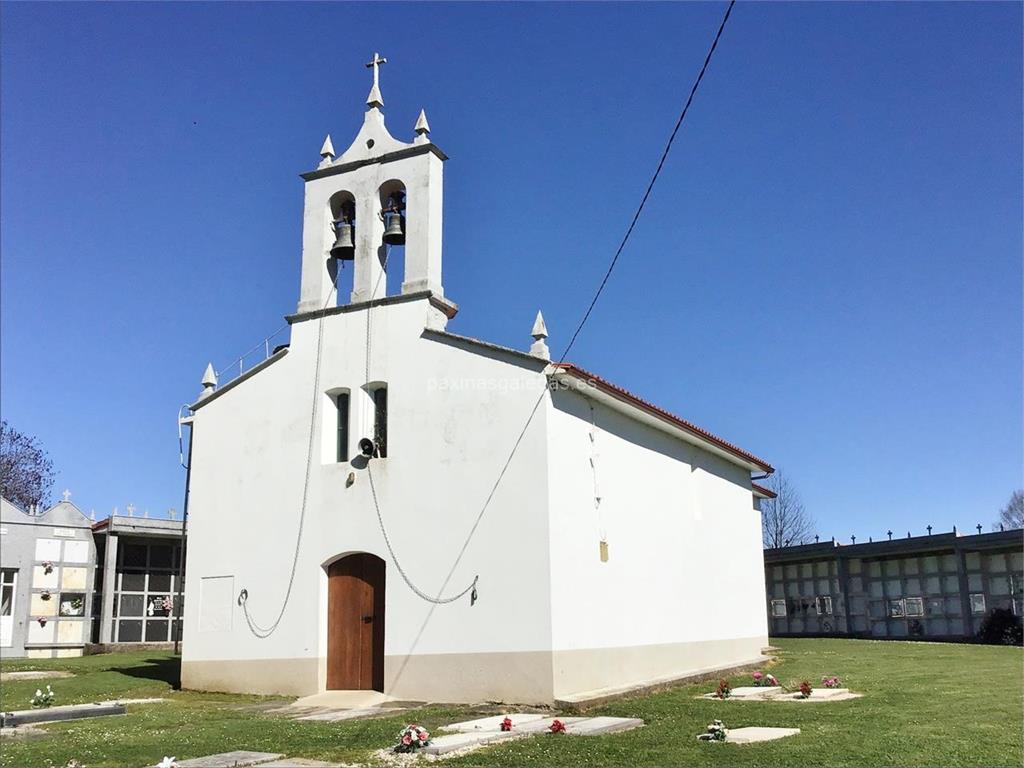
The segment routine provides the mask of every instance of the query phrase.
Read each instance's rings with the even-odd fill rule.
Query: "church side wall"
[[[752,508],[749,472],[604,405],[571,391],[557,391],[549,412],[550,436],[549,457],[555,698],[573,698],[662,681],[758,660],[767,640],[759,516]],[[590,463],[593,419],[597,495],[602,499],[595,509],[595,472]],[[607,542],[607,561],[602,563],[600,539]]]
[[[545,413],[538,413],[484,518],[447,584],[445,580],[494,481],[543,384],[541,365],[523,367],[421,336],[430,311],[426,299],[373,308],[371,374],[365,375],[366,310],[325,318],[319,405],[305,519],[293,589],[275,632],[262,639],[249,625],[236,597],[246,588],[251,619],[263,628],[271,624],[282,608],[298,531],[309,426],[318,321],[295,323],[288,355],[196,412],[188,548],[183,684],[189,688],[303,695],[326,690],[327,565],[344,554],[367,551],[386,561],[385,692],[400,698],[453,701],[548,701],[552,698],[550,598],[548,589]],[[434,606],[415,595],[400,576],[382,538],[366,472],[358,460],[336,463],[333,406],[326,393],[342,386],[351,390],[351,456],[360,437],[372,434],[372,404],[363,387],[368,380],[388,383],[388,458],[370,460],[382,516],[401,565],[418,588],[430,594],[459,592],[479,574],[478,601],[472,606],[468,595],[449,605]]]

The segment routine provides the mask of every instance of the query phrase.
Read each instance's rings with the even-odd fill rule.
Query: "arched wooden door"
[[[384,635],[385,561],[373,555],[362,553],[343,557],[328,567],[327,690],[384,690]]]

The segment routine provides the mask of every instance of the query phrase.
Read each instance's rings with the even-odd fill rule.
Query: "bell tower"
[[[347,302],[334,295],[334,274],[344,263],[354,264],[353,288],[348,301],[355,304],[385,297],[388,286],[384,270],[398,268],[388,264],[390,248],[404,246],[404,272],[400,291],[404,295],[426,292],[439,299],[444,298],[441,278],[443,167],[446,156],[430,139],[426,116],[422,110],[414,127],[415,138],[407,144],[392,137],[385,126],[379,79],[381,66],[388,61],[375,53],[367,65],[373,72],[373,83],[367,98],[363,124],[351,145],[337,157],[329,134],[321,150],[321,161],[316,169],[301,175],[305,182],[301,287],[297,312],[301,314]]]

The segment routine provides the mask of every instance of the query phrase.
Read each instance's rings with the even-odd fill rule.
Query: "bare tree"
[[[993,530],[999,530],[1001,526],[1006,529],[1017,529],[1024,528],[1024,490],[1015,490],[1006,505],[1000,510],[998,519],[993,526]]]
[[[51,461],[36,438],[24,434],[12,427],[5,421],[0,421],[0,495],[27,510],[35,504],[47,507],[55,475]]]
[[[805,543],[814,537],[816,523],[806,510],[795,488],[780,470],[768,478],[766,485],[778,495],[773,499],[763,499],[761,503],[762,517],[763,545],[766,549]]]

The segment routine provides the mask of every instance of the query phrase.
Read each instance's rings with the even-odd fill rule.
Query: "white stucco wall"
[[[435,608],[414,595],[399,576],[385,548],[372,503],[365,470],[333,462],[335,413],[324,393],[343,386],[352,390],[351,456],[360,437],[372,435],[372,406],[361,389],[368,381],[389,383],[388,458],[373,460],[372,467],[385,522],[404,568],[423,591],[438,591],[543,384],[540,364],[517,365],[422,336],[429,310],[426,298],[372,309],[372,355],[369,377],[365,372],[366,310],[325,317],[321,378],[316,390],[319,404],[304,531],[293,591],[279,628],[265,640],[251,633],[235,600],[226,621],[203,616],[201,579],[232,576],[231,591],[248,590],[249,610],[258,624],[269,625],[283,602],[298,529],[312,401],[318,320],[293,324],[291,347],[283,358],[195,411],[186,594],[200,596],[185,603],[184,665],[199,661],[320,659],[319,689],[323,690],[326,635],[326,564],[341,555],[364,550],[387,561],[385,652],[394,675],[400,658],[419,655],[527,652],[549,649],[551,633],[547,536],[545,412],[536,417],[445,593],[461,590],[479,573],[479,601],[471,607],[468,598]],[[355,472],[356,483],[346,488],[348,473]]]
[[[552,621],[556,697],[644,682],[751,660],[767,642],[759,515],[752,509],[749,471],[572,391],[557,391],[548,412],[551,527]],[[594,406],[597,483],[601,499],[600,514],[594,508],[594,473],[591,467],[591,402]],[[602,532],[607,536],[609,560],[601,563],[599,545]]]

